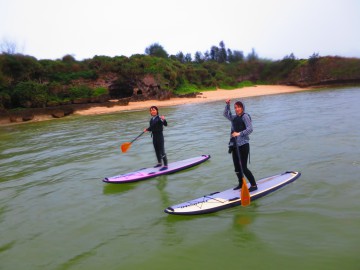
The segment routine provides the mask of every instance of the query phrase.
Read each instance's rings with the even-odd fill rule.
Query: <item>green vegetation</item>
[[[91,95],[91,97],[98,97],[102,95],[106,95],[108,92],[109,91],[105,88],[103,87],[99,87],[94,89],[93,88]]]
[[[307,59],[297,59],[292,53],[281,60],[275,61],[260,58],[254,50],[245,57],[242,51],[227,49],[223,41],[217,46],[212,46],[209,51],[195,53],[194,58],[188,53],[179,52],[175,55],[169,55],[161,45],[156,43],[151,45],[145,49],[145,54],[137,54],[130,57],[120,56],[113,57],[103,56],[95,56],[91,59],[77,61],[72,55],[65,55],[62,59],[52,60],[38,60],[31,56],[17,54],[12,50],[3,51],[0,55],[0,111],[9,110],[17,108],[41,108],[79,102],[95,102],[96,98],[107,97],[123,98],[131,96],[137,82],[149,75],[155,79],[161,89],[181,95],[207,90],[224,89],[232,89],[260,84],[282,84],[304,86],[351,82],[360,83],[360,59],[355,58],[327,57],[321,57],[315,53]],[[109,82],[117,87],[109,89]]]
[[[175,94],[182,95],[192,93],[199,91],[198,87],[196,85],[188,83],[189,82],[184,82],[176,89],[174,91]]]

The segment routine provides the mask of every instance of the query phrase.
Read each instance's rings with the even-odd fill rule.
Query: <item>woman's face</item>
[[[151,108],[150,111],[151,116],[156,116],[158,113],[156,109],[155,108]]]
[[[234,107],[235,112],[237,115],[241,115],[243,111],[243,108],[242,107],[235,104]]]

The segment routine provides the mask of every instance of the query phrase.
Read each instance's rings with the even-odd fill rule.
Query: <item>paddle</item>
[[[133,142],[135,141],[145,133],[145,131],[144,131],[140,134],[134,139],[130,142],[126,142],[121,145],[121,149],[123,153],[127,152],[127,151],[130,147]],[[151,126],[150,124],[150,128],[156,123],[155,121]]]
[[[135,141],[146,132],[144,130],[143,132],[130,142],[126,142],[121,145],[121,149],[123,153],[127,152],[127,151],[130,147],[133,142]]]
[[[240,166],[241,170],[242,180],[242,187],[240,192],[241,198],[241,205],[245,207],[249,205],[250,205],[250,193],[247,187],[246,181],[244,177],[243,170],[241,162],[241,158],[240,153],[238,146],[237,140],[235,137],[236,146],[236,150],[239,161]]]
[[[250,205],[250,193],[247,187],[247,185],[243,176],[242,181],[243,181],[241,191],[241,205],[245,207],[249,205]]]

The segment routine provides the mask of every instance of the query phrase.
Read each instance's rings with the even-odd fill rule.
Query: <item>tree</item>
[[[201,52],[197,51],[195,54],[195,61],[196,63],[200,63],[204,62],[204,57]]]
[[[0,56],[0,65],[2,73],[10,79],[13,83],[17,83],[21,81],[34,80],[39,80],[42,72],[42,68],[38,61],[34,57],[21,55],[22,54],[5,54]]]
[[[176,54],[176,58],[179,62],[184,63],[184,59],[185,57],[183,53],[183,52],[180,51],[180,52]]]
[[[258,56],[257,53],[256,53],[254,48],[253,48],[251,53],[248,54],[247,59],[249,62],[258,60]]]
[[[295,60],[296,58],[292,52],[290,55],[286,55],[283,59],[284,60]]]
[[[63,55],[62,61],[66,63],[75,63],[76,61],[76,60],[73,55],[68,54],[64,56]]]
[[[210,50],[210,59],[214,61],[218,61],[219,52],[219,48],[216,46],[212,46]]]
[[[15,105],[19,105],[26,108],[33,107],[33,108],[40,107],[45,107],[48,96],[47,89],[45,85],[37,83],[38,82],[29,81],[25,81],[27,82],[21,82],[17,84],[14,90],[12,98]]]
[[[204,54],[204,59],[203,57],[204,61],[208,61],[212,59],[211,58],[209,51],[206,51]]]
[[[184,60],[186,63],[190,63],[192,61],[192,57],[190,53],[187,53],[185,56]]]
[[[16,54],[17,50],[17,46],[16,43],[8,40],[4,39],[0,45],[0,49],[1,53],[8,54],[12,54],[10,55]]]
[[[168,54],[160,44],[156,43],[154,43],[145,49],[145,53],[148,55],[163,58],[168,58]]]
[[[232,54],[232,61],[229,62],[242,62],[244,59],[244,55],[242,51],[234,50]]]
[[[309,58],[308,60],[310,65],[311,66],[315,66],[318,61],[320,58],[318,53],[313,53]]]
[[[223,41],[222,40],[219,44],[220,48],[218,54],[218,62],[221,63],[225,63],[227,60],[227,53],[225,47],[225,45]]]

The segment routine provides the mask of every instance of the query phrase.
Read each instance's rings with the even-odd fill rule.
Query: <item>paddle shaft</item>
[[[142,133],[141,133],[129,143],[124,143],[129,145],[128,146],[127,148],[135,141],[142,136],[145,132],[144,130]],[[151,127],[156,123],[154,123],[149,127]]]
[[[145,131],[144,131],[140,134],[134,139],[130,142],[130,144],[134,142],[135,141],[145,133]]]
[[[243,169],[241,160],[241,156],[239,147],[238,146],[237,139],[235,136],[236,144],[236,150],[239,161],[240,169],[241,169],[242,185],[240,193],[241,199],[241,205],[244,206],[248,206],[250,203],[250,195],[249,191],[247,187],[246,181],[244,177]]]
[[[244,178],[243,169],[241,160],[241,156],[238,143],[237,141],[237,137],[235,137],[236,151],[238,158],[240,167],[241,173],[242,178]],[[244,182],[244,179],[243,180]]]
[[[235,140],[236,152],[238,157],[241,173],[242,179],[243,177],[243,181],[245,180],[244,178],[243,169],[241,161],[241,157],[239,149],[238,141],[237,140],[237,136],[233,138],[235,138]],[[234,126],[232,122],[232,119],[231,122],[231,131],[233,132],[235,131]],[[232,114],[230,109],[230,113],[229,111],[231,118],[232,116]],[[230,104],[231,103],[227,104],[230,105]]]
[[[250,195],[248,190],[247,187],[246,181],[244,177],[243,168],[241,160],[241,156],[239,147],[237,139],[237,135],[235,138],[235,141],[236,151],[239,162],[241,173],[242,183],[241,192],[240,190],[241,204],[243,206],[248,206],[250,203]],[[231,120],[232,130],[233,131],[235,131],[232,121]],[[231,111],[230,112],[231,114]]]

